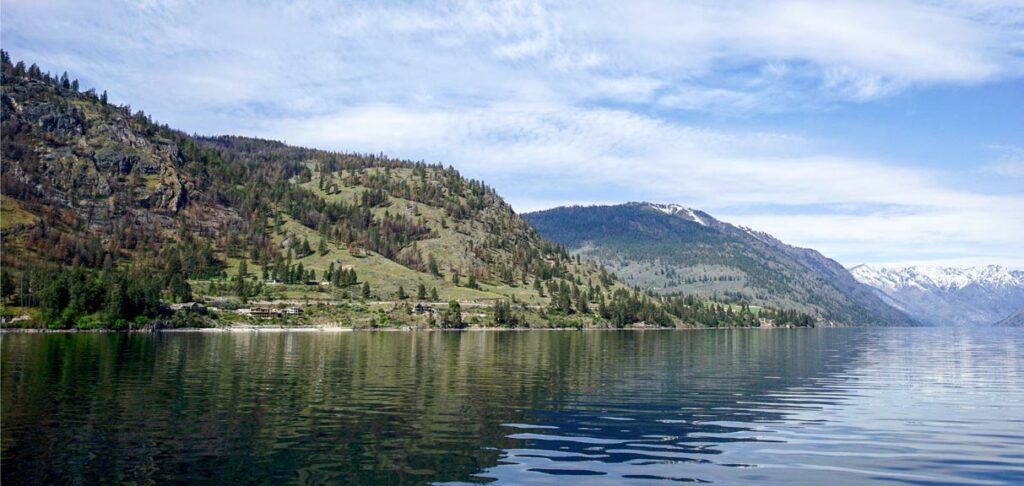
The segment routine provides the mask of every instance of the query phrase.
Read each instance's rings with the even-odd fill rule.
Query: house
[[[299,315],[303,312],[300,308],[296,307],[288,307],[283,310],[284,314],[291,315]]]
[[[422,314],[431,313],[434,311],[433,307],[429,305],[421,303],[417,303],[413,309],[414,313],[418,314]]]
[[[266,318],[279,317],[283,314],[280,310],[269,308],[250,308],[249,311],[249,315],[255,317]]]

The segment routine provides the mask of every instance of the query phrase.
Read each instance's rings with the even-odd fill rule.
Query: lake
[[[667,484],[671,482],[829,484],[1024,484],[1024,329],[779,329],[773,330],[278,333],[158,333],[2,334],[0,381],[2,484],[190,483],[215,481],[222,484],[281,483],[322,484],[354,483]]]

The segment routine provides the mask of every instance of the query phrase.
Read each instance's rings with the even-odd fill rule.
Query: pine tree
[[[577,311],[584,314],[589,313],[589,306],[585,294],[581,292],[577,292],[576,307]]]
[[[187,302],[192,300],[192,290],[186,279],[179,273],[178,273],[171,276],[168,287],[173,300],[177,302]]]
[[[440,276],[438,265],[436,260],[431,253],[428,257],[428,268],[431,274],[436,277]]]
[[[365,299],[369,299],[371,295],[371,290],[370,286],[368,282],[364,282],[363,286],[362,287],[362,298]]]
[[[249,291],[246,279],[245,278],[247,274],[247,264],[244,258],[240,262],[235,283],[235,291],[236,295],[243,303],[248,301],[249,295]]]
[[[15,294],[15,287],[14,280],[10,272],[6,269],[0,269],[0,298],[6,298]],[[5,64],[10,62],[9,60],[5,60]],[[5,57],[6,53],[4,53]]]
[[[443,316],[442,322],[442,326],[446,328],[461,328],[463,325],[460,302],[453,300],[448,302],[448,306]]]
[[[500,300],[495,303],[494,310],[494,323],[501,326],[507,325],[515,327],[518,321],[512,311],[511,305],[506,300]]]
[[[427,295],[426,286],[422,283],[420,283],[417,288],[417,293],[416,298],[421,301],[426,299]]]

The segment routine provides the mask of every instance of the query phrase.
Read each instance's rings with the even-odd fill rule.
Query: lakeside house
[[[249,309],[248,315],[255,317],[267,318],[278,317],[282,316],[282,312],[279,310],[271,308],[265,308],[258,307]]]
[[[267,307],[253,307],[251,308],[242,308],[235,311],[240,315],[264,318],[269,318],[280,317],[284,315],[302,315],[302,309],[298,307],[289,307],[282,309],[278,309]]]

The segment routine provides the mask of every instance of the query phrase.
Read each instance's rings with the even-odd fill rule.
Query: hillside
[[[995,326],[1004,327],[1024,327],[1024,307],[1023,307],[1017,311],[1013,314],[995,323]]]
[[[706,213],[675,205],[661,205],[646,203],[630,203],[613,206],[565,207],[525,214],[525,218],[544,236],[588,260],[600,262],[625,281],[664,294],[694,294],[718,300],[799,310],[837,323],[864,325],[914,325],[914,320],[883,302],[871,289],[859,283],[838,263],[813,250],[789,246],[769,235],[719,221]]]
[[[491,188],[448,167],[367,154],[333,152],[289,146],[280,142],[232,136],[209,137],[189,135],[154,122],[144,112],[108,103],[106,93],[80,92],[77,81],[13,62],[2,53],[2,196],[0,218],[3,249],[0,273],[4,321],[9,325],[71,328],[262,325],[368,327],[399,326],[452,328],[472,325],[566,327],[815,325],[816,319],[797,310],[733,305],[688,295],[667,298],[628,287],[593,262],[584,261],[543,238]]]
[[[878,295],[892,304],[930,324],[958,326],[969,325],[990,325],[1005,319],[1024,305],[1024,272],[1012,270],[996,265],[970,268],[960,268],[925,266],[898,268],[875,268],[865,265],[860,265],[851,269],[851,273],[861,282],[874,288]]]
[[[572,259],[564,250],[544,240],[489,187],[446,167],[373,155],[331,152],[287,146],[279,142],[237,137],[195,137],[153,122],[144,112],[106,102],[106,93],[80,92],[77,81],[40,72],[36,65],[13,64],[4,52],[2,70],[2,244],[2,286],[6,315],[26,312],[48,327],[122,327],[166,315],[167,303],[199,300],[225,308],[242,307],[248,302],[307,304],[304,323],[461,325],[466,322],[444,302],[455,301],[481,311],[466,312],[466,321],[507,325],[534,323],[576,324],[609,322],[615,309],[619,324],[646,320],[642,310],[653,305],[647,297],[630,292],[594,265]],[[433,301],[437,309],[422,316],[410,314],[410,301]],[[569,295],[576,305],[561,306],[552,299]],[[509,304],[491,315],[493,303]]]

